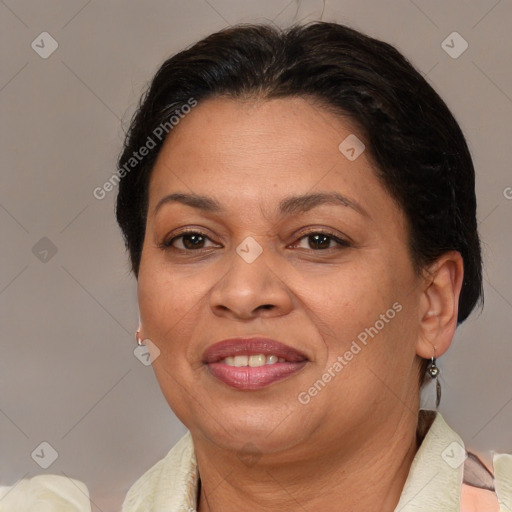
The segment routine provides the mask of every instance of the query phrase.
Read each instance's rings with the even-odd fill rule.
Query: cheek
[[[197,330],[202,324],[199,320],[200,313],[206,306],[206,279],[195,279],[190,276],[171,275],[168,269],[157,264],[141,267],[138,283],[138,299],[144,336],[150,339],[159,348],[159,354],[152,364],[154,372],[161,390],[169,406],[182,421],[187,417],[190,400],[198,400],[192,383],[196,381],[197,373],[201,368],[197,359],[189,356],[191,348],[190,339],[197,335]],[[189,364],[183,364],[186,360]]]
[[[308,308],[315,312],[315,315],[335,331],[339,340],[345,340],[349,337],[353,336],[379,319],[379,315],[387,311],[396,299],[395,288],[386,275],[370,271],[362,264],[343,267],[321,282],[315,279],[308,283],[307,293],[303,293],[303,298]],[[380,279],[376,278],[376,274],[380,275]]]
[[[201,278],[183,275],[179,273],[171,274],[168,268],[157,265],[149,265],[142,267],[139,275],[137,292],[140,311],[145,336],[151,339],[160,346],[161,351],[177,350],[181,344],[172,341],[184,338],[179,334],[185,331],[190,332],[197,325],[199,312],[203,310],[206,306],[208,287],[208,281],[205,276]]]
[[[367,367],[372,368],[380,373],[385,373],[388,368],[397,368],[404,360],[413,357],[416,332],[414,325],[414,294],[410,294],[413,278],[405,271],[398,271],[392,264],[384,259],[372,262],[362,260],[352,265],[344,267],[334,274],[329,282],[323,282],[321,286],[309,286],[303,297],[307,305],[314,313],[315,322],[327,343],[328,352],[326,364],[327,368],[331,367],[340,356],[344,359],[340,362],[354,378],[360,370]]]

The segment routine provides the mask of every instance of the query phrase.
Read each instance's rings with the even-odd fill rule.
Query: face
[[[365,150],[354,160],[351,150],[340,151],[339,146],[350,134],[362,138],[350,122],[325,111],[302,98],[263,100],[210,99],[198,104],[175,128],[164,144],[151,176],[147,223],[138,279],[138,296],[143,336],[161,351],[152,366],[168,404],[195,437],[235,451],[250,440],[263,454],[299,458],[305,450],[349,449],[352,443],[417,411],[417,359],[415,347],[418,338],[420,279],[413,270],[407,243],[407,229],[404,215],[377,178]]]

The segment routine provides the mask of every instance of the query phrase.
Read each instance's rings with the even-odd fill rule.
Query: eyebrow
[[[364,216],[370,217],[366,210],[356,201],[336,192],[331,192],[327,193],[314,193],[287,197],[282,200],[279,205],[279,211],[282,216],[287,215],[298,214],[306,212],[318,206],[326,204],[349,207]],[[218,201],[208,196],[196,194],[174,193],[162,197],[154,209],[154,216],[164,204],[179,203],[208,212],[217,213],[225,213],[225,210]]]

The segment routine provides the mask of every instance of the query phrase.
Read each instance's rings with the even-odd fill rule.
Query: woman
[[[466,461],[463,442],[438,413],[418,410],[421,384],[437,377],[436,359],[448,350],[457,326],[467,318],[482,296],[480,245],[477,230],[473,164],[462,132],[445,104],[423,78],[393,47],[338,24],[319,22],[282,31],[263,25],[237,26],[212,35],[166,61],[155,76],[132,121],[119,162],[120,182],[116,213],[137,279],[141,323],[136,340],[147,347],[161,390],[173,411],[190,432],[132,486],[124,502],[124,512],[168,510],[229,511],[349,510],[414,511],[498,510],[510,504],[510,455],[494,456],[494,478],[474,457]]]

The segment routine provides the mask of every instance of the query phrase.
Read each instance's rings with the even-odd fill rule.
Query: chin
[[[186,418],[180,418],[195,438],[201,437],[224,449],[238,451],[252,448],[259,452],[267,454],[281,452],[292,448],[302,443],[309,438],[314,430],[311,414],[307,419],[304,414],[299,417],[287,408],[282,407],[278,410],[272,407],[245,408],[237,405],[225,410],[222,414],[210,415],[203,410],[197,410],[197,416],[190,416],[190,409]]]

